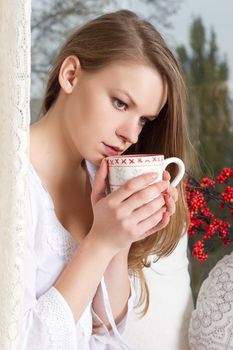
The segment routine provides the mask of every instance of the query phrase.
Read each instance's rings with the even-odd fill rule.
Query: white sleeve
[[[177,350],[186,350],[189,348],[188,343],[188,328],[189,322],[193,308],[193,302],[190,284],[189,265],[187,254],[187,233],[180,240],[172,254],[167,257],[162,258],[156,262],[149,268],[144,269],[145,276],[147,281],[150,293],[150,304],[147,314],[141,319],[133,312],[128,320],[126,330],[124,333],[125,338],[133,345],[137,347],[137,350],[152,350],[156,349]]]
[[[35,305],[28,309],[24,314],[20,350],[42,350],[49,349],[53,350],[62,349],[77,350],[76,345],[76,333],[75,324],[72,313],[68,305],[62,296],[55,287],[52,287],[38,299]]]
[[[28,220],[24,267],[24,292],[23,315],[20,344],[20,350],[43,350],[47,349],[52,350],[62,349],[77,350],[76,343],[76,334],[75,321],[71,309],[59,291],[53,286],[38,298],[36,296],[36,281],[37,259],[34,248],[34,234],[31,233],[35,230],[36,222],[35,218],[39,215],[36,211],[35,204],[30,198],[31,194],[29,192],[27,202],[27,209]]]
[[[131,294],[128,300],[126,316],[116,325],[112,312],[109,298],[105,282],[103,277],[101,281],[101,287],[103,295],[104,305],[107,316],[110,324],[111,324],[112,328],[110,332],[104,324],[97,330],[97,334],[92,334],[91,345],[91,349],[99,349],[103,350],[112,349],[118,349],[133,350],[122,337],[122,333],[124,332],[127,321],[128,316],[130,312],[133,308],[136,302],[136,296],[135,289],[132,278],[128,274],[130,285],[130,290]],[[91,308],[92,316],[94,321],[98,323],[103,323],[92,307]]]

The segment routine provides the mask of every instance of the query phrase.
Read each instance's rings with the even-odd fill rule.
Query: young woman
[[[149,303],[149,293],[142,269],[148,265],[148,255],[166,256],[174,250],[188,223],[182,183],[176,189],[169,184],[176,171],[172,166],[163,174],[163,180],[151,185],[157,174],[147,174],[136,177],[111,194],[106,193],[107,166],[104,158],[112,154],[137,154],[152,153],[163,154],[167,157],[176,156],[185,161],[184,147],[186,139],[185,126],[185,88],[178,63],[160,35],[150,23],[141,19],[131,11],[123,10],[98,17],[75,31],[60,50],[52,65],[39,120],[30,127],[30,157],[28,203],[28,228],[25,282],[24,320],[22,328],[21,349],[130,349],[122,337],[128,314],[134,305],[144,305],[143,315],[147,311]],[[141,293],[138,299],[134,289],[135,279],[141,283]],[[156,198],[146,203],[157,194]]]

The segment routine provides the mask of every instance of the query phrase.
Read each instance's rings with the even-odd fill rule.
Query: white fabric
[[[29,190],[27,194],[27,205],[28,221],[27,230],[25,266],[25,283],[24,312],[20,350],[53,350],[57,349],[68,350],[78,349],[85,350],[97,350],[119,349],[130,350],[132,348],[126,344],[121,335],[124,329],[127,316],[117,325],[115,325],[105,284],[103,277],[101,282],[106,310],[109,320],[114,330],[110,332],[104,325],[96,335],[92,335],[92,324],[93,318],[100,319],[91,306],[91,300],[77,323],[73,320],[73,315],[66,301],[61,294],[53,285],[57,278],[73,255],[78,248],[78,243],[62,225],[58,220],[55,214],[53,202],[50,196],[32,165],[30,163],[28,176],[29,184]],[[132,309],[135,301],[135,292],[130,278],[131,286],[131,295],[128,301],[128,312]]]
[[[193,308],[193,302],[188,269],[187,246],[187,233],[181,239],[173,253],[169,256],[161,259],[152,265],[151,268],[144,268],[144,272],[148,283],[150,294],[150,303],[148,313],[140,320],[137,311],[131,312],[128,319],[124,333],[124,338],[133,346],[138,350],[189,350],[188,339],[188,330],[189,322]],[[152,256],[151,262],[157,257]]]
[[[26,224],[26,210],[25,206],[26,198],[28,158],[28,139],[30,119],[30,111],[29,107],[30,95],[30,59],[31,35],[30,30],[31,0],[0,0],[0,161],[0,277],[0,350],[17,349],[20,333],[23,290],[24,244]]]
[[[189,333],[190,349],[193,350],[233,350],[233,266],[233,253],[230,254],[223,257],[210,272],[206,280],[203,282],[198,295],[196,309],[193,311],[190,323]]]

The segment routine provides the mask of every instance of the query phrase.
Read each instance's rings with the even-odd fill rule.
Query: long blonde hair
[[[137,143],[132,145],[124,154],[164,154],[165,158],[173,156],[179,157],[187,164],[187,154],[185,150],[188,144],[188,138],[186,124],[186,101],[187,93],[180,67],[174,55],[154,26],[147,21],[138,17],[135,13],[128,10],[120,10],[115,12],[102,15],[75,30],[62,47],[55,58],[51,68],[40,114],[45,114],[55,102],[61,89],[58,79],[59,71],[66,56],[75,55],[79,58],[82,69],[88,71],[95,71],[104,67],[110,63],[117,60],[146,61],[153,65],[160,73],[162,77],[166,82],[168,87],[168,98],[157,119],[142,129]],[[149,304],[149,292],[143,271],[143,267],[149,267],[148,256],[154,254],[160,257],[169,255],[175,248],[178,242],[189,223],[188,213],[186,205],[183,182],[177,186],[179,198],[176,204],[176,211],[166,228],[142,240],[133,243],[129,252],[128,261],[128,266],[135,277],[140,283],[140,295],[137,307],[144,305],[141,316],[146,314]],[[168,169],[172,178],[177,174],[174,163]]]

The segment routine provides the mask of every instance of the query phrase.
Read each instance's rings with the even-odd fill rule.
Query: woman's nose
[[[127,142],[133,144],[137,143],[139,134],[140,132],[138,122],[134,122],[130,121],[132,122],[125,123],[118,127],[116,131],[117,135],[125,140],[125,142]]]

